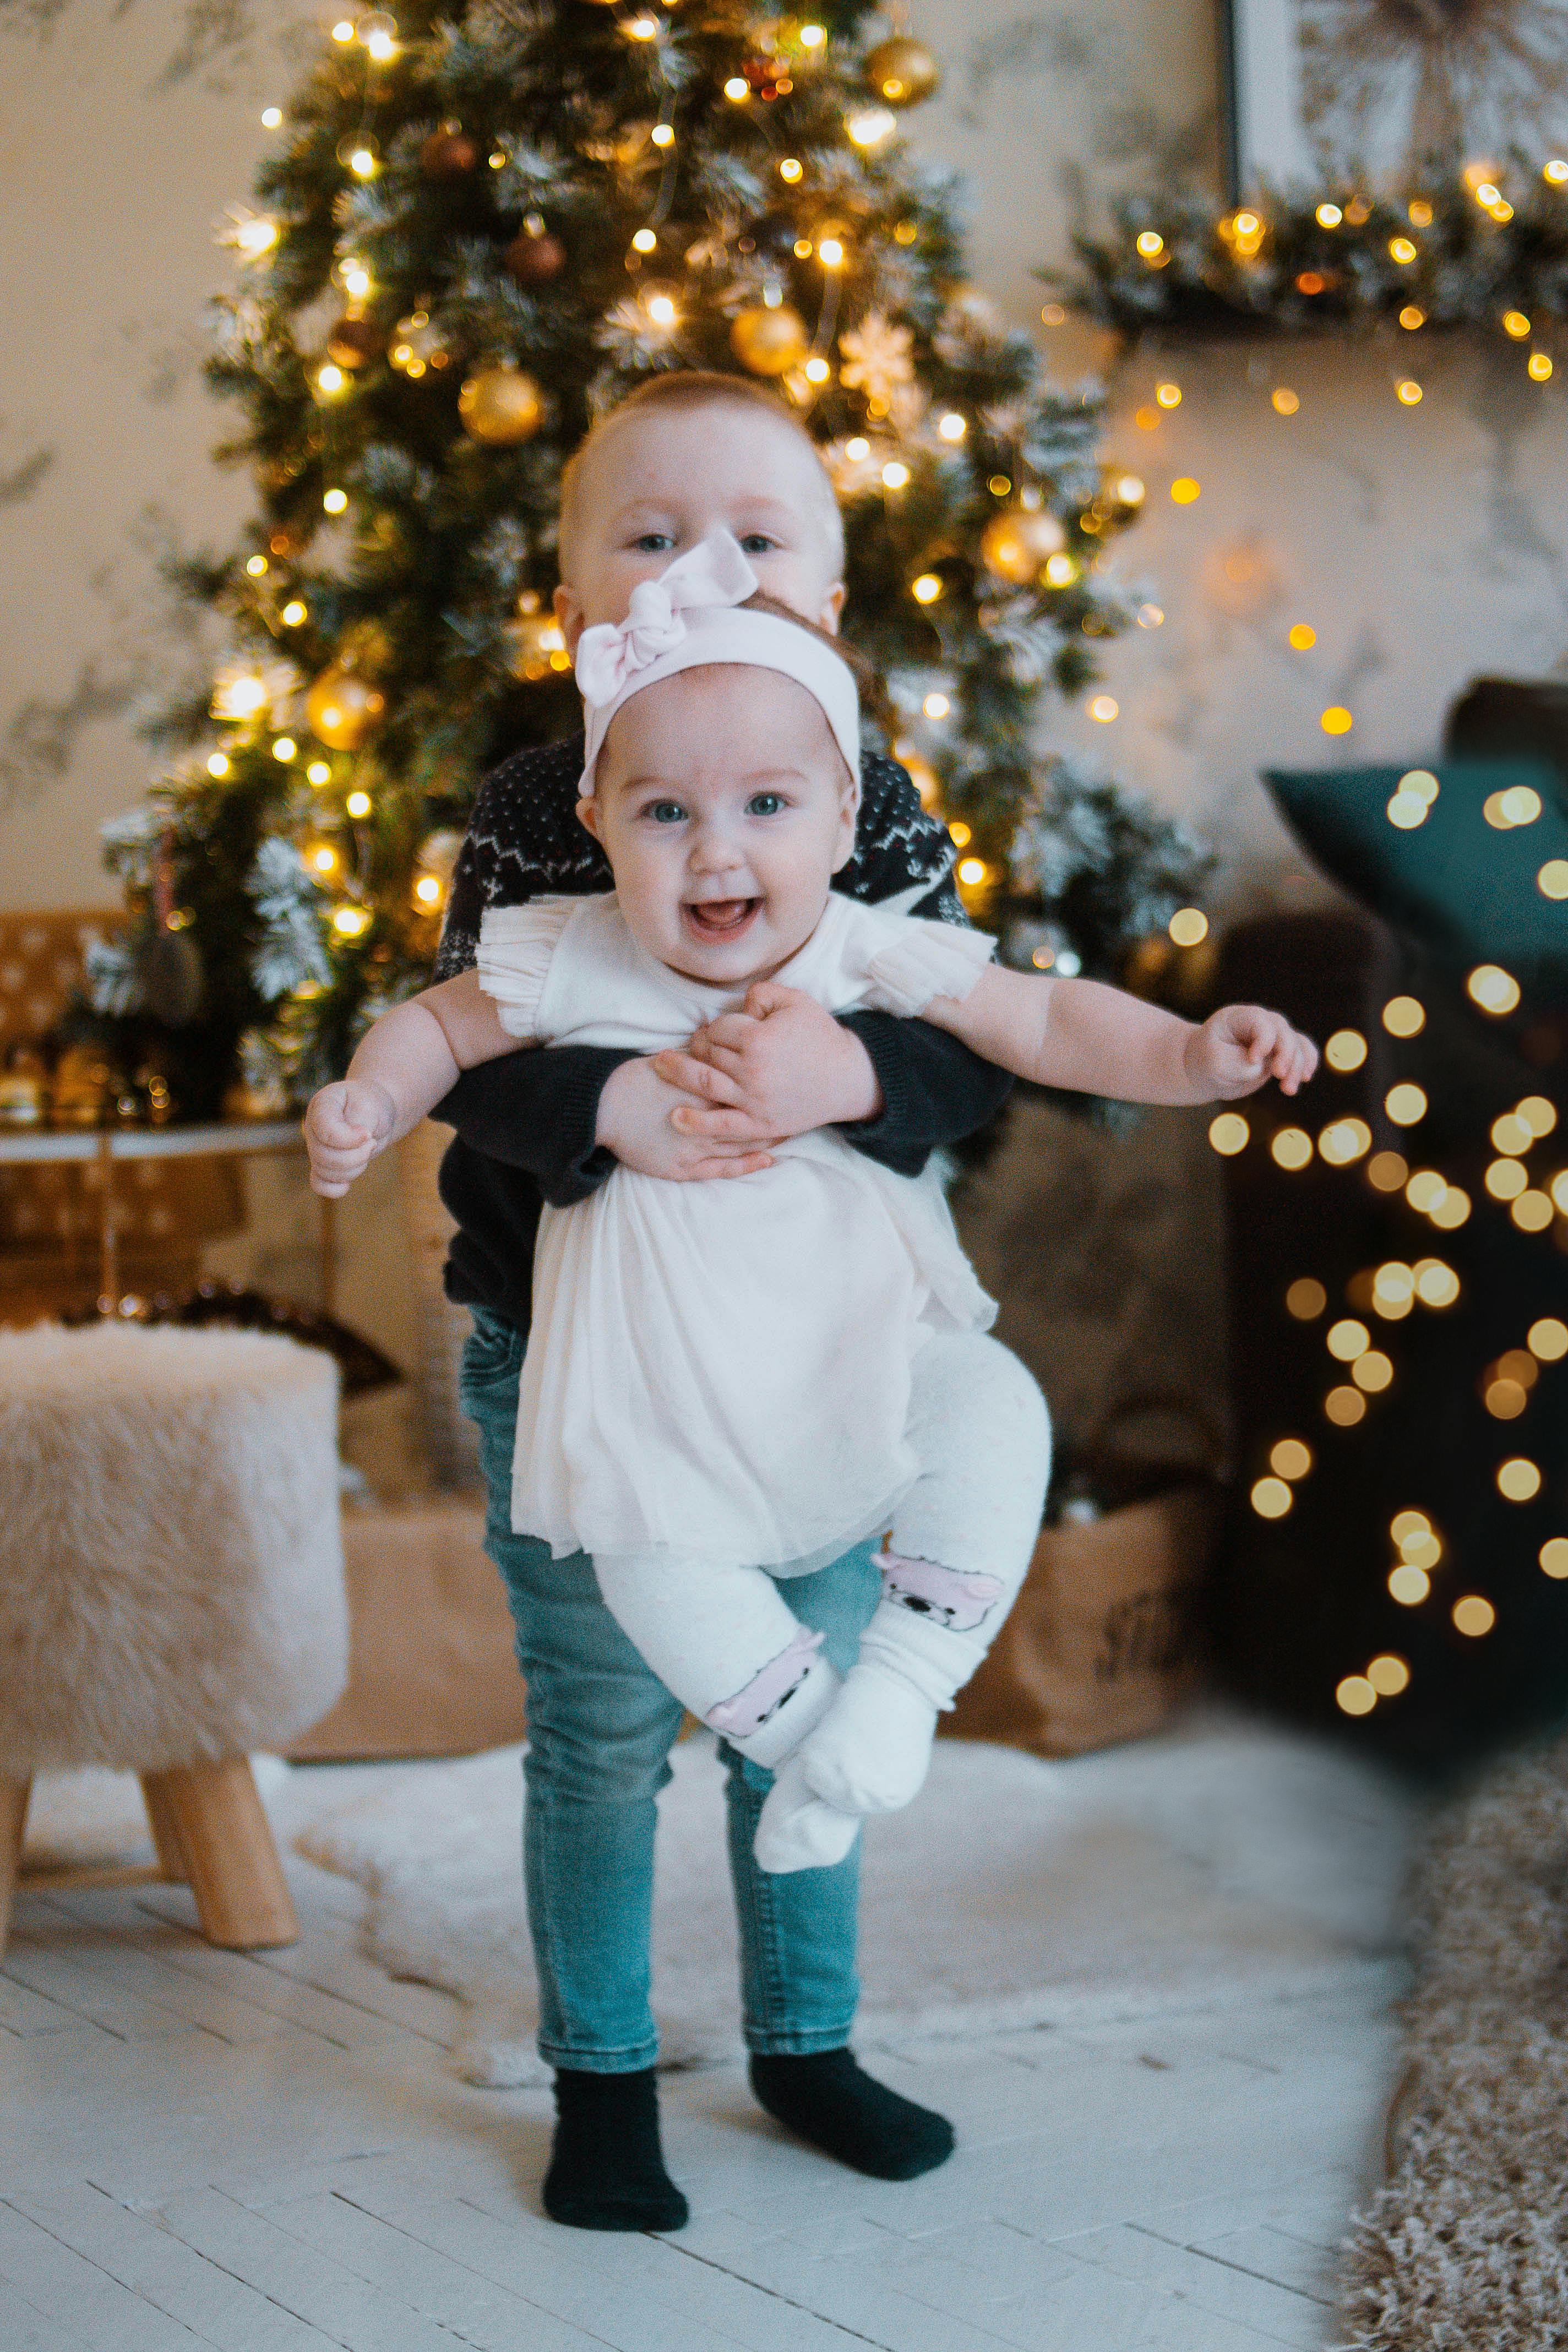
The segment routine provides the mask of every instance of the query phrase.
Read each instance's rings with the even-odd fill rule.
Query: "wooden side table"
[[[298,1119],[154,1128],[50,1129],[0,1130],[0,1165],[97,1163],[100,1171],[100,1312],[108,1317],[118,1313],[123,1294],[120,1284],[115,1169],[120,1162],[154,1159],[303,1152],[305,1146]],[[336,1202],[321,1201],[321,1306],[328,1314],[334,1312],[337,1280]]]

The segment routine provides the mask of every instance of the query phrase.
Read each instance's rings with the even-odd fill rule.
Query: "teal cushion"
[[[1393,767],[1267,772],[1265,779],[1290,828],[1314,860],[1367,907],[1409,936],[1442,963],[1465,973],[1481,962],[1501,965],[1535,1004],[1568,1001],[1568,901],[1551,898],[1539,885],[1542,868],[1564,860],[1561,875],[1548,877],[1568,886],[1568,786],[1552,767],[1529,761],[1442,761],[1413,773],[1436,778],[1438,788],[1418,823],[1402,824],[1394,820],[1414,815],[1421,795],[1400,793],[1402,778],[1413,771]],[[1532,820],[1500,827],[1487,818],[1488,803],[1521,787],[1541,803]],[[1388,808],[1398,792],[1394,819]]]

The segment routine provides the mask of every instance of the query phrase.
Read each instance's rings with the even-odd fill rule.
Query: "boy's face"
[[[578,814],[610,856],[624,919],[638,944],[658,961],[712,985],[742,985],[772,974],[805,944],[823,915],[832,875],[849,860],[855,839],[856,790],[820,707],[802,686],[775,671],[735,665],[712,665],[684,671],[637,693],[613,719],[597,765],[595,797],[579,802]]]
[[[732,532],[753,567],[761,588],[805,617],[836,632],[846,593],[830,488],[810,447],[787,423],[756,410],[717,404],[690,410],[635,414],[609,428],[586,453],[574,498],[574,527],[566,556],[571,575],[555,593],[555,609],[573,653],[584,626],[625,620],[632,591],[721,525]]]

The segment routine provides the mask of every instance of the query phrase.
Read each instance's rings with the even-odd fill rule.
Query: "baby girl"
[[[605,1601],[661,1681],[745,1756],[776,1773],[756,1834],[757,1860],[773,1872],[830,1864],[847,1853],[863,1815],[908,1803],[923,1778],[937,1715],[977,1665],[1026,1570],[1041,1514],[1049,1444],[1043,1403],[1024,1368],[984,1333],[994,1313],[963,1258],[935,1179],[898,1177],[821,1129],[776,1146],[769,1164],[739,1181],[676,1185],[622,1168],[596,1192],[542,1223],[514,1467],[513,1528],[545,1538],[557,1557],[591,1552]],[[830,887],[853,851],[861,738],[857,682],[837,643],[763,598],[735,540],[721,530],[634,593],[626,623],[586,630],[576,660],[588,718],[579,816],[608,855],[615,892],[490,911],[477,967],[384,1015],[307,1116],[314,1182],[334,1194],[446,1095],[460,1070],[531,1042],[659,1050],[734,1009],[764,1022],[795,990],[837,1012],[876,1007],[940,1024],[991,1061],[1037,1082],[1172,1104],[1244,1096],[1273,1076],[1291,1094],[1315,1067],[1315,1050],[1277,1013],[1228,1006],[1199,1028],[1096,982],[1028,977],[996,969],[984,936],[849,900]],[[791,1612],[779,1587],[889,1527],[881,1604],[842,1681]]]

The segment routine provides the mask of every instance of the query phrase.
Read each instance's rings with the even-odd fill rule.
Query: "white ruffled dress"
[[[827,1129],[782,1144],[770,1169],[743,1178],[677,1183],[619,1168],[584,1202],[542,1211],[534,1265],[531,1329],[521,1381],[512,1494],[512,1528],[547,1539],[555,1556],[666,1554],[803,1574],[883,1528],[917,1469],[905,1438],[911,1358],[934,1331],[988,1328],[996,1312],[962,1252],[935,1168],[912,1180],[881,1167]],[[742,1001],[744,992],[710,986],[671,971],[638,948],[611,892],[489,910],[484,918],[477,968],[509,1034],[525,1040],[659,1051]],[[914,1016],[937,994],[965,998],[993,951],[984,935],[866,905],[834,893],[813,936],[775,978],[837,1013],[873,1008]]]

